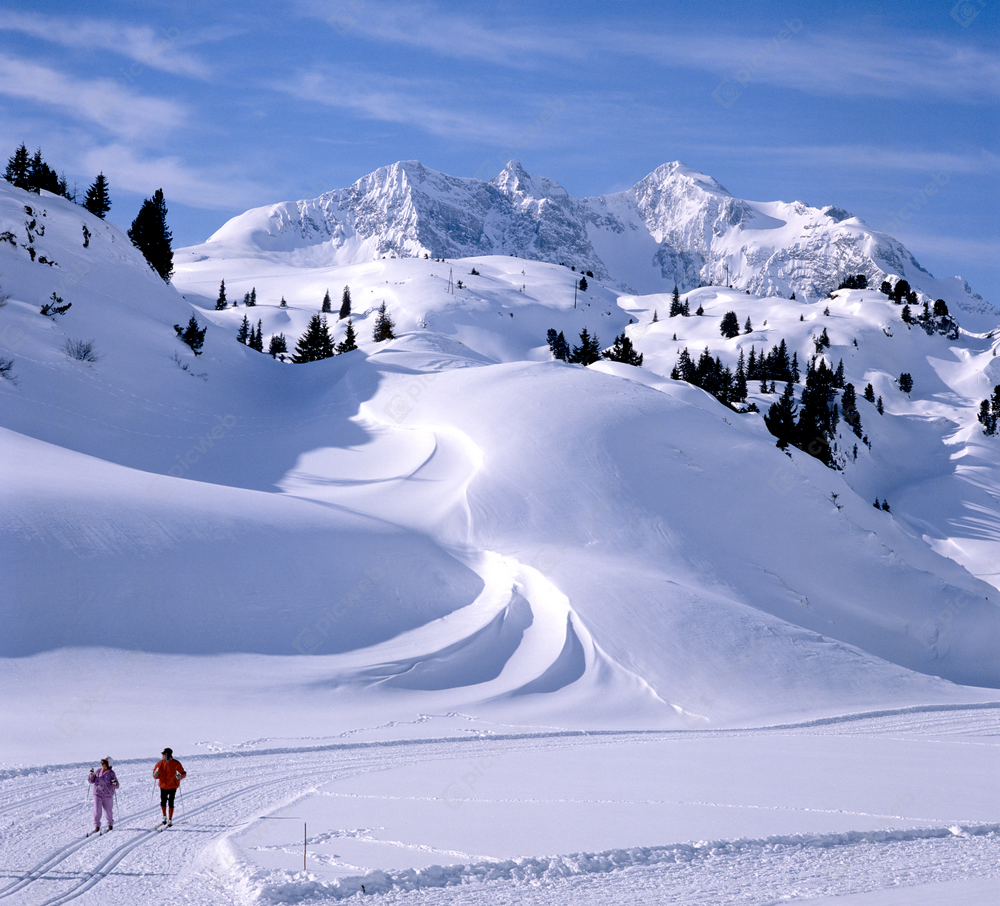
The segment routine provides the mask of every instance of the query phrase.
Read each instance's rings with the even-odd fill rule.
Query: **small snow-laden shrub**
[[[91,363],[97,362],[102,356],[94,348],[94,340],[87,340],[67,339],[64,348],[66,355],[70,358],[79,361]]]
[[[12,371],[14,360],[9,358],[0,357],[0,380],[6,380],[16,384],[17,382],[16,378],[13,376]]]

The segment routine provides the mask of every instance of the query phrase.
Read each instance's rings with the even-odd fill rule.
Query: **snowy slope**
[[[627,291],[650,292],[712,284],[729,284],[762,295],[791,295],[814,302],[847,275],[865,274],[876,287],[889,275],[905,278],[932,301],[940,297],[991,328],[998,314],[960,278],[938,280],[923,269],[900,243],[833,205],[818,210],[799,202],[753,203],[733,197],[719,182],[678,162],[664,164],[628,190],[596,198],[575,199],[553,180],[528,174],[515,160],[490,182],[441,174],[415,161],[402,161],[369,174],[348,188],[326,193],[318,198],[254,209],[229,221],[205,243],[185,251],[183,261],[242,257],[311,266],[359,263],[382,257],[465,257],[494,254],[567,264]]]
[[[13,360],[10,380],[0,381],[0,572],[5,578],[0,678],[10,693],[0,713],[2,902],[334,902],[366,885],[390,902],[661,902],[665,888],[707,904],[876,893],[894,876],[906,887],[942,882],[991,903],[997,839],[996,802],[980,794],[995,760],[1000,621],[997,555],[1000,452],[975,422],[978,403],[999,380],[991,336],[965,328],[955,340],[902,325],[899,308],[874,291],[843,291],[814,303],[709,286],[684,293],[703,317],[666,319],[670,296],[627,294],[596,277],[582,293],[570,267],[506,255],[442,261],[413,257],[332,263],[288,232],[268,253],[238,229],[209,256],[181,253],[174,285],[162,284],[119,231],[66,201],[0,185],[0,285],[12,298],[0,311],[0,357]],[[886,410],[859,403],[871,450],[841,433],[842,472],[776,449],[758,414],[738,414],[669,374],[680,350],[709,348],[725,362],[784,340],[804,364],[822,327],[857,388],[871,381]],[[295,344],[328,288],[335,306],[349,284],[360,350],[309,365],[284,364],[235,341],[244,314]],[[192,771],[184,824],[166,836],[151,833],[147,755],[170,743]],[[116,836],[83,841],[85,758],[111,751],[126,781]],[[606,344],[626,330],[646,357],[642,369],[604,362],[587,368],[551,361],[544,334],[553,327],[573,342],[585,326]],[[553,182],[519,178],[503,186],[523,206],[571,203]],[[197,358],[174,334],[192,314],[209,332]],[[376,307],[385,301],[400,338],[377,345],[371,338]],[[718,325],[727,309],[753,321],[752,333],[724,341]],[[221,279],[233,300],[256,287],[258,307],[213,310]],[[309,821],[310,871],[298,874],[301,836],[276,827]],[[93,340],[96,361],[75,361],[64,348],[69,340]],[[38,314],[54,291],[73,306],[62,316]],[[722,187],[684,172],[723,207]],[[909,397],[895,383],[904,369],[915,378]],[[748,872],[764,859],[769,869],[747,887]],[[892,501],[892,514],[871,507],[873,496]],[[777,397],[753,388],[761,410]]]
[[[455,706],[572,690],[574,699],[602,693],[666,724],[740,720],[797,712],[804,700],[871,707],[889,698],[906,704],[970,695],[932,678],[995,688],[999,618],[987,550],[966,546],[954,509],[992,494],[992,477],[967,490],[968,471],[941,466],[950,446],[993,455],[974,423],[976,372],[990,373],[989,340],[967,336],[952,353],[947,339],[908,330],[890,340],[882,329],[895,306],[845,292],[831,302],[832,356],[847,348],[849,378],[874,380],[890,402],[885,417],[863,413],[873,443],[840,475],[799,454],[791,460],[775,448],[758,415],[736,417],[698,390],[664,379],[682,343],[708,344],[724,308],[738,305],[769,326],[721,345],[720,355],[785,336],[804,362],[819,307],[709,288],[693,292],[706,315],[649,324],[654,298],[622,297],[598,282],[574,299],[567,269],[508,257],[446,263],[412,257],[330,269],[277,263],[246,274],[243,259],[182,264],[176,279],[188,301],[156,279],[105,223],[106,246],[72,247],[89,216],[65,202],[43,198],[48,239],[67,262],[72,249],[87,273],[66,295],[75,306],[56,321],[30,312],[57,272],[10,247],[5,280],[16,291],[3,316],[31,326],[15,354],[17,384],[4,383],[5,460],[16,480],[5,487],[5,562],[18,602],[2,652],[16,658],[61,647],[98,645],[170,654],[323,655],[335,684],[439,692]],[[245,308],[214,312],[210,294],[224,276],[234,299],[253,284],[262,303],[250,312],[270,334],[280,327],[294,343],[328,284],[351,283],[362,350],[295,368],[254,352],[232,339]],[[586,324],[606,340],[626,327],[649,354],[648,370],[603,364],[588,370],[551,361],[540,343],[549,325],[573,337]],[[928,402],[902,401],[873,370],[921,362],[911,366]],[[203,356],[194,357],[171,331],[192,310],[209,329]],[[387,345],[369,339],[374,306],[385,300],[405,335]],[[735,660],[746,663],[754,684],[732,683],[724,696],[703,692]],[[61,346],[79,331],[104,356],[92,364],[70,360]],[[897,451],[919,439],[927,448],[911,469],[899,470]],[[897,507],[893,517],[871,508],[871,489]],[[20,193],[7,188],[8,221],[19,215]],[[933,480],[939,512],[917,491]],[[133,283],[116,292],[123,259]],[[950,372],[934,364],[952,357],[966,364]],[[955,386],[943,402],[941,373]],[[458,273],[469,285],[448,291]]]

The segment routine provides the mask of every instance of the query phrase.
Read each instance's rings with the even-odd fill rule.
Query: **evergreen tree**
[[[737,315],[732,311],[728,311],[724,316],[720,324],[720,331],[723,337],[729,339],[734,338],[739,335],[740,331]]]
[[[913,323],[912,315],[908,304],[904,305],[901,313],[901,317],[904,323],[909,324]]]
[[[736,371],[734,375],[733,388],[734,399],[740,402],[745,401],[748,393],[746,375],[745,356],[741,348],[738,358]]]
[[[248,299],[245,299],[245,304],[249,307],[254,307],[256,304],[256,294],[255,287],[253,287],[250,292]]]
[[[255,331],[251,331],[249,342],[250,347],[259,352],[263,352],[262,323],[259,319]]]
[[[696,384],[697,378],[697,368],[690,356],[686,346],[679,355],[678,362],[676,367],[679,373],[679,379],[692,384]]]
[[[22,189],[28,189],[30,159],[25,145],[23,141],[8,161],[4,176],[5,180]]]
[[[157,189],[152,199],[145,199],[139,212],[128,231],[128,235],[134,246],[140,250],[150,265],[165,282],[169,282],[173,269],[173,255],[171,247],[172,234],[166,224],[166,208],[162,189]]]
[[[808,373],[795,433],[795,446],[820,460],[830,467],[834,465],[831,447],[839,415],[835,400],[833,385],[833,374],[827,366],[821,357]]]
[[[760,379],[755,348],[752,344],[749,356],[747,360],[746,371],[746,376],[748,380]]]
[[[992,397],[981,402],[978,419],[984,426],[984,430],[987,435],[992,435],[996,433],[997,426],[1000,421],[1000,385],[995,385],[993,392]]]
[[[696,311],[696,316],[703,316],[704,312],[704,310],[701,304],[699,302],[699,305]]]
[[[884,410],[883,401],[881,396],[879,396],[876,403],[876,409],[880,415],[884,414]]]
[[[601,356],[601,351],[599,341],[596,335],[592,337],[584,327],[580,334],[580,345],[574,347],[568,359],[569,363],[577,363],[586,366],[594,363],[600,360]]]
[[[765,424],[771,434],[777,438],[777,446],[782,449],[786,449],[788,445],[794,441],[796,434],[794,395],[794,388],[792,383],[788,382],[779,400],[771,405],[764,417]]]
[[[903,371],[900,376],[898,381],[900,390],[905,393],[908,394],[913,390],[913,380],[911,374]]]
[[[990,400],[985,399],[981,401],[978,417],[978,421],[984,426],[984,433],[988,435],[994,435],[996,432],[997,419],[991,410]]]
[[[306,331],[298,340],[292,359],[292,363],[306,363],[316,361],[333,356],[336,352],[330,335],[325,316],[317,314],[311,318]]]
[[[351,296],[349,286],[345,286],[342,295],[342,302],[339,314],[339,320],[342,320],[351,316]]]
[[[843,360],[840,359],[833,378],[833,387],[837,389],[843,389],[845,386],[845,372]]]
[[[395,338],[394,329],[395,325],[392,319],[388,314],[386,308],[386,303],[384,300],[378,310],[378,316],[375,323],[373,331],[373,338],[376,343]]]
[[[773,380],[777,379],[786,382],[793,379],[792,368],[788,356],[786,341],[782,338],[777,347],[772,350],[768,355],[766,362],[768,376]]]
[[[60,185],[60,180],[54,169],[53,171],[43,159],[39,148],[29,162],[28,173],[28,181],[27,190],[39,193],[42,189],[62,196],[64,184]]]
[[[219,293],[215,305],[215,310],[219,311],[227,309],[227,300],[224,279],[221,281]]]
[[[588,288],[588,284],[585,276],[581,276],[579,283],[579,289],[582,291],[586,291]]]
[[[91,213],[103,220],[111,207],[111,203],[108,192],[108,183],[102,171],[96,178],[94,182],[88,189],[83,206]]]
[[[868,401],[874,404],[875,402],[875,396],[873,387],[871,383],[868,383],[865,389],[864,394],[864,398]]]
[[[682,308],[682,316],[686,317],[690,317],[690,310],[689,303],[687,299],[685,299]]]
[[[658,312],[655,308],[654,311],[654,315],[653,313],[652,323],[658,323]]]
[[[801,377],[800,370],[797,358],[797,351],[793,355],[791,365],[791,374],[790,376],[793,383],[798,383]]]
[[[344,340],[337,344],[336,348],[336,352],[340,354],[352,351],[358,349],[355,332],[353,328],[352,319],[348,318]]]
[[[568,342],[565,338],[564,334],[561,330],[555,337],[554,341],[550,346],[555,359],[566,361],[570,359],[571,351]]]
[[[326,313],[332,313],[332,308],[329,290],[327,289],[323,298],[321,306],[321,312]]]
[[[748,316],[745,323],[744,328],[744,333],[749,334],[753,332],[753,329],[750,317]]]
[[[200,354],[204,342],[204,338],[207,331],[207,325],[203,328],[199,328],[198,323],[194,314],[192,314],[189,320],[187,327],[183,329],[178,325],[174,325],[175,331],[181,340],[191,348],[195,355]]]
[[[629,337],[624,332],[615,338],[614,345],[609,349],[602,352],[601,356],[608,360],[631,365],[638,367],[642,366],[643,355],[636,352]]]
[[[853,432],[858,438],[862,438],[862,428],[860,414],[857,408],[856,401],[856,391],[853,383],[847,383],[844,387],[841,402],[842,413],[844,420],[850,427]]]
[[[271,336],[269,343],[268,353],[275,359],[279,354],[283,354],[287,352],[287,342],[282,332]]]
[[[683,306],[680,300],[678,286],[675,284],[672,295],[669,312],[669,317],[679,316],[683,314]]]
[[[237,336],[238,341],[244,344],[247,344],[250,332],[250,327],[248,317],[244,314]]]

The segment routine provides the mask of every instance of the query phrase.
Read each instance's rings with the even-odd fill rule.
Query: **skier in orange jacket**
[[[168,747],[162,751],[163,758],[154,767],[153,776],[157,779],[160,790],[160,802],[163,819],[161,824],[172,826],[172,819],[174,811],[174,799],[182,778],[186,777],[186,773],[181,763],[172,757],[172,749]],[[167,810],[169,804],[169,816]]]

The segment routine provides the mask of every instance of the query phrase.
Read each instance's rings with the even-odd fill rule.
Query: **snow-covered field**
[[[221,258],[179,252],[174,287],[153,276],[122,232],[64,201],[0,186],[0,269],[0,356],[14,360],[9,380],[0,380],[0,573],[5,577],[0,655],[0,903],[319,903],[368,894],[390,903],[865,903],[997,902],[1000,585],[1000,450],[975,422],[979,403],[1000,380],[992,335],[966,330],[956,340],[907,329],[884,295],[855,289],[812,304],[711,286],[683,293],[705,316],[668,319],[669,295],[625,296],[596,280],[574,301],[575,272],[508,256],[451,261],[400,258],[316,268],[246,254]],[[784,340],[804,364],[824,326],[851,382],[884,398],[885,415],[859,398],[866,445],[836,473],[800,452],[779,452],[758,415],[733,413],[699,389],[667,378],[682,347],[726,361]],[[329,288],[336,309],[349,284],[361,350],[309,365],[282,364],[234,339],[244,313],[293,345]],[[574,341],[585,326],[607,345],[624,330],[646,356],[642,370],[606,362],[586,368],[551,361],[544,337],[552,327]],[[111,836],[88,839],[87,768],[110,753],[122,780],[119,817]],[[151,766],[167,744],[188,768],[178,826],[155,834]],[[197,358],[174,334],[193,312],[209,333]],[[373,343],[374,309],[385,300],[400,339]],[[222,278],[232,301],[255,287],[259,306],[213,310]],[[725,341],[718,321],[731,308],[754,330]],[[67,356],[66,340],[93,340],[94,362]],[[64,316],[38,314],[53,292],[74,305]],[[899,372],[912,372],[914,391],[898,390]],[[762,411],[778,397],[751,389]]]
[[[889,904],[994,903],[1000,891],[996,707],[909,709],[763,729],[680,732],[540,732],[516,726],[425,716],[417,727],[371,728],[324,739],[259,739],[235,748],[183,756],[187,770],[177,824],[161,834],[152,829],[151,758],[118,761],[121,809],[112,834],[82,839],[88,821],[83,764],[8,769],[3,776],[1,899],[19,903],[325,903],[366,895],[386,903],[759,904],[779,902]]]

